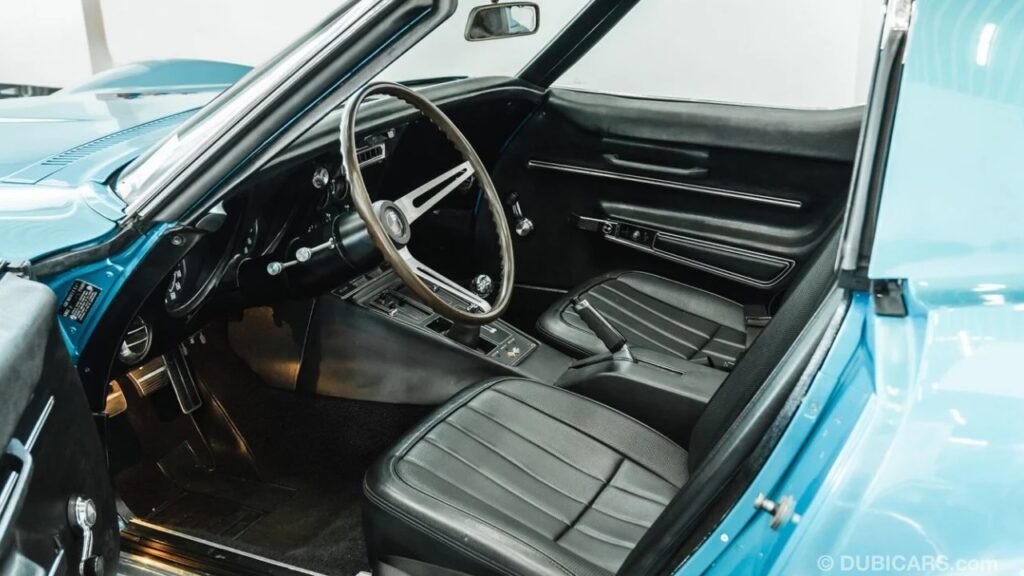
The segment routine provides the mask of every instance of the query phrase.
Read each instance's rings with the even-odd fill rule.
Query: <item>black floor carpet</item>
[[[191,363],[205,400],[202,408],[190,417],[161,415],[155,408],[161,394],[174,401],[169,388],[144,399],[130,394],[127,420],[112,423],[113,433],[125,447],[118,451],[112,442],[113,457],[126,462],[114,468],[118,492],[132,511],[145,521],[222,545],[333,576],[350,576],[369,568],[361,520],[363,474],[367,466],[405,431],[430,411],[427,407],[389,405],[302,394],[268,387],[237,358],[217,331],[211,331],[208,344],[190,348]]]
[[[144,519],[149,522],[232,548],[255,554],[325,574],[351,576],[359,571],[368,569],[360,515],[361,484],[359,480],[315,482],[315,486],[294,488],[213,474],[195,479]]]

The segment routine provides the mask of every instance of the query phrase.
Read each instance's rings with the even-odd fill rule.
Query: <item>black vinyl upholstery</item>
[[[822,246],[760,337],[738,361],[695,422],[686,450],[642,423],[593,400],[553,386],[516,378],[487,381],[458,394],[412,431],[368,472],[363,488],[369,501],[365,515],[367,540],[372,558],[405,557],[477,575],[537,575],[586,576],[647,573],[660,539],[680,540],[672,521],[686,506],[684,484],[705,461],[799,336],[833,283],[839,233],[834,233]],[[727,302],[708,298],[709,308]]]
[[[584,298],[616,327],[632,346],[640,347],[716,367],[731,367],[743,354],[757,333],[747,329],[743,305],[699,289],[651,274],[633,271],[622,271],[602,275],[578,287],[551,306],[538,320],[537,328],[552,344],[579,358],[604,352],[605,348],[570,305],[571,298]]]
[[[413,431],[369,472],[364,487],[370,503],[367,510],[367,536],[372,552],[411,557],[475,574],[611,575],[688,478],[686,451],[652,429],[608,407],[561,389],[526,380],[506,379],[479,384],[456,397]]]

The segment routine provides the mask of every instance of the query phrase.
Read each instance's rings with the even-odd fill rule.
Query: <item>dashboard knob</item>
[[[515,231],[517,235],[521,237],[525,237],[532,233],[534,229],[534,225],[532,221],[528,218],[523,217],[517,220],[515,224]]]
[[[471,287],[475,293],[484,298],[490,296],[494,289],[493,281],[487,274],[480,274],[473,279],[471,283]]]
[[[315,169],[312,179],[312,184],[315,189],[320,190],[326,187],[330,183],[331,179],[329,170],[325,167],[322,166]]]

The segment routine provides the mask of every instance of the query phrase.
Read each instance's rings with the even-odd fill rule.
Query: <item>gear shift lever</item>
[[[626,338],[597,310],[585,299],[573,298],[571,302],[574,309],[585,323],[603,343],[611,354],[632,360],[632,356],[628,349]]]
[[[481,330],[480,326],[456,322],[447,330],[446,334],[449,338],[466,346],[472,349],[478,349],[481,338]]]

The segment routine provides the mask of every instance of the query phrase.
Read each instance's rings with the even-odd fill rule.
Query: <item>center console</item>
[[[428,308],[390,269],[377,269],[355,278],[334,290],[333,295],[403,327],[444,341],[487,363],[494,363],[515,369],[512,373],[522,374],[549,383],[554,382],[568,367],[570,359],[552,348],[543,344],[501,319],[479,327],[479,337],[468,340],[458,332],[476,328],[458,325]],[[468,311],[471,304],[458,295],[428,282],[429,286],[449,305]]]

